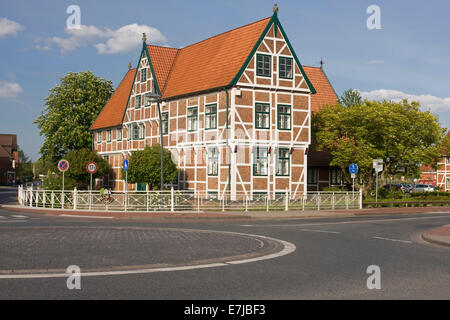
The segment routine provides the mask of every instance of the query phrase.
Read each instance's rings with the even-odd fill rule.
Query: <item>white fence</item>
[[[197,192],[185,190],[151,191],[112,192],[108,195],[101,195],[99,191],[69,190],[63,192],[59,190],[34,190],[30,188],[25,189],[21,185],[18,189],[18,200],[20,205],[32,207],[53,208],[76,210],[114,211],[144,211],[148,212],[161,211],[171,212],[178,211],[265,211],[316,210],[353,209],[362,209],[362,192],[310,192],[294,197],[288,192],[272,194],[247,194],[243,193],[229,194],[220,194],[209,192]]]

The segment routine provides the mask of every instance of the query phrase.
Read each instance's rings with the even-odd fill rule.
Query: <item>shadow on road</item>
[[[4,186],[0,186],[0,204],[7,204],[11,205],[18,204],[17,199],[17,187]]]

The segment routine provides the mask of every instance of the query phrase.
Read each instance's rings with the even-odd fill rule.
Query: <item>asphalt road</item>
[[[408,215],[278,220],[233,220],[215,221],[190,219],[182,222],[145,220],[121,220],[47,216],[38,214],[11,212],[0,209],[0,269],[31,269],[30,273],[35,274],[37,269],[58,269],[69,264],[81,265],[81,290],[68,290],[65,277],[14,279],[0,278],[0,299],[231,299],[444,299],[450,299],[450,249],[426,243],[420,239],[421,232],[450,223],[450,213],[412,214]],[[281,240],[295,245],[295,251],[278,257],[239,264],[220,264],[216,266],[132,274],[83,276],[83,270],[95,267],[107,271],[111,265],[143,265],[155,263],[159,265],[172,262],[194,264],[205,257],[210,264],[226,255],[246,254],[260,250],[253,234]],[[381,289],[367,289],[367,280],[371,275],[366,272],[370,265],[379,266],[381,274]]]

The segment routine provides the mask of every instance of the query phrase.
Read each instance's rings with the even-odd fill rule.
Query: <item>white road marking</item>
[[[321,230],[307,229],[301,229],[301,231],[312,232],[327,233],[340,234],[340,232],[332,231]]]
[[[28,218],[28,216],[18,215],[11,215],[12,217],[19,218]]]
[[[410,241],[404,240],[393,239],[381,237],[372,237],[375,239],[384,240],[396,242],[407,243],[411,244],[414,242]]]
[[[374,222],[388,222],[397,221],[414,220],[431,219],[446,218],[450,218],[450,214],[445,216],[429,217],[419,217],[405,218],[383,219],[360,220],[354,221],[332,222],[317,223],[299,224],[289,224],[267,225],[257,225],[260,227],[291,227],[314,226],[332,225],[351,224],[358,224]]]
[[[6,219],[6,217],[4,216],[0,216],[0,219]]]
[[[86,218],[97,218],[110,219],[114,217],[110,216],[96,216],[74,215],[66,214],[62,214],[58,216],[69,217]]]
[[[28,220],[23,220],[13,219],[11,220],[4,220],[0,221],[0,223],[9,223],[24,222],[28,222]]]
[[[198,269],[216,267],[229,266],[231,265],[247,263],[259,261],[276,258],[292,253],[296,250],[296,246],[289,242],[265,236],[232,232],[218,232],[220,233],[233,234],[257,237],[274,241],[281,243],[284,248],[279,252],[255,258],[233,261],[229,261],[222,263],[214,263],[201,265],[179,266],[180,267],[153,268],[133,270],[107,271],[91,272],[81,272],[81,276],[102,276],[117,275],[138,274],[173,271],[178,271]],[[0,274],[0,279],[19,279],[42,278],[54,278],[67,277],[70,275],[66,273],[36,273],[34,274]]]

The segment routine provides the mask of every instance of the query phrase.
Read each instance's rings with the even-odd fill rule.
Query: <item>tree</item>
[[[28,182],[33,180],[33,164],[31,160],[24,152],[24,151],[19,148],[18,149],[18,154],[17,175],[17,180],[21,183]]]
[[[358,105],[362,103],[362,98],[359,92],[359,91],[352,89],[347,89],[342,95],[339,99],[339,101],[343,106],[350,107],[356,105]]]
[[[160,154],[160,144],[156,144],[151,146],[146,146],[143,150],[133,151],[129,159],[128,178],[128,182],[133,183],[143,183],[148,184],[151,190],[158,189],[160,188],[160,163],[161,159]],[[177,177],[177,169],[175,164],[172,159],[170,150],[164,149],[163,154],[164,183],[171,183]],[[125,181],[125,173],[122,169],[122,177]]]
[[[93,174],[93,179],[109,174],[111,170],[109,165],[104,158],[99,155],[96,151],[92,151],[88,148],[84,148],[80,150],[73,150],[68,152],[64,157],[69,163],[69,169],[65,173],[65,177],[66,177],[73,181],[72,186],[78,189],[88,189],[90,182],[90,174],[87,170],[87,164],[90,162],[96,162],[98,170]]]
[[[46,159],[55,164],[70,150],[77,150],[90,147],[92,143],[92,137],[89,130],[99,113],[114,91],[111,81],[95,76],[90,70],[78,73],[74,73],[70,72],[62,78],[60,84],[50,89],[50,94],[45,100],[45,110],[41,112],[35,121],[40,130],[40,134],[45,136],[45,140],[40,150],[40,154]]]
[[[355,179],[355,185],[363,190],[365,195],[374,186],[375,178],[372,162],[373,159],[383,159],[384,165],[381,174],[381,183],[384,183],[386,175],[401,172],[407,176],[417,175],[421,164],[433,164],[440,156],[444,141],[446,129],[441,127],[437,118],[428,111],[424,112],[419,110],[419,103],[415,102],[409,103],[406,99],[401,102],[384,101],[378,102],[365,100],[364,102],[347,107],[339,103],[333,106],[325,107],[315,114],[312,121],[313,127],[312,134],[314,143],[319,150],[328,149],[331,155],[330,165],[340,167],[346,181],[352,183],[347,168],[352,163],[357,163],[360,169],[358,175],[363,181],[362,186]]]

